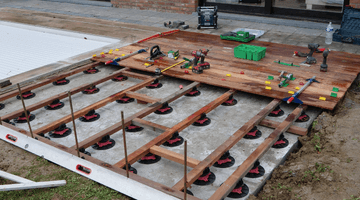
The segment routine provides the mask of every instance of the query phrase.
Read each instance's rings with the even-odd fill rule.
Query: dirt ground
[[[360,138],[359,132],[360,128],[359,120],[360,114],[360,86],[358,81],[352,87],[344,100],[334,112],[324,111],[315,121],[310,135],[299,138],[302,146],[299,150],[291,154],[283,165],[276,169],[273,174],[257,197],[251,195],[250,199],[286,199],[327,200],[360,199],[360,170],[360,156],[359,152]],[[57,188],[32,190],[17,192],[0,193],[0,199],[78,199],[130,199],[114,191],[49,162],[0,140],[0,169],[36,181],[67,180],[67,186]],[[131,42],[160,31],[156,28],[143,28],[143,31],[137,31],[135,38],[132,34],[134,29],[139,30],[138,27],[117,22],[106,22],[102,20],[90,19],[54,14],[45,15],[41,13],[9,10],[2,9],[0,19],[10,21],[84,32],[114,37],[121,36]],[[102,31],[104,27],[87,25],[90,23],[119,29],[119,31],[106,32]],[[9,184],[10,182],[0,178],[0,184]],[[125,25],[127,28],[118,28]]]
[[[325,111],[314,121],[312,130],[309,136],[304,136],[299,139],[302,146],[298,151],[291,153],[286,162],[275,170],[271,178],[267,182],[257,197],[252,196],[250,200],[269,199],[286,200],[290,199],[323,200],[342,200],[347,199],[356,200],[360,199],[360,160],[359,148],[360,144],[360,126],[359,122],[360,112],[360,83],[357,81],[351,88],[343,101],[333,112]]]

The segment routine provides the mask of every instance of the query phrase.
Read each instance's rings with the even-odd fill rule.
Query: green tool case
[[[258,61],[265,57],[266,49],[265,47],[256,46],[250,45],[242,44],[234,48],[234,57],[244,59]]]
[[[252,35],[248,33],[250,32],[239,31],[237,32],[228,32],[224,34],[220,35],[220,38],[226,40],[233,40],[243,42],[248,42],[255,39],[255,35]]]

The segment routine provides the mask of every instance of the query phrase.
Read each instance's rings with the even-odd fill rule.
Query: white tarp
[[[27,25],[6,22],[0,21],[0,58],[1,62],[0,67],[0,80],[34,69],[84,53],[119,41],[119,40],[85,34],[52,29]]]

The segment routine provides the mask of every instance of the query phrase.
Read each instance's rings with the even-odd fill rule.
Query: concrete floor
[[[238,104],[231,107],[219,106],[207,115],[213,121],[210,125],[203,127],[190,126],[179,133],[188,143],[188,156],[200,160],[204,159],[231,135],[269,103],[273,99],[250,94],[239,92],[233,96],[238,100]],[[169,104],[174,109],[171,114],[165,115],[150,114],[143,119],[166,126],[171,127],[175,125],[224,93],[226,89],[205,85],[198,87],[202,94],[197,97],[188,97],[184,96]],[[191,190],[195,196],[204,199],[209,198],[215,191],[257,147],[271,133],[273,129],[257,126],[263,133],[261,138],[254,140],[241,139],[230,151],[236,161],[234,166],[225,169],[210,167],[211,171],[216,174],[216,180],[211,186],[200,186],[192,185]],[[148,105],[134,103],[120,104],[114,102],[96,110],[101,116],[97,122],[87,123],[76,120],[76,124],[79,142],[95,134],[121,120],[119,112],[124,111],[126,117],[139,111]],[[159,163],[147,165],[134,162],[133,166],[137,169],[139,175],[171,187],[183,177],[183,165],[162,158]],[[271,149],[259,160],[267,172],[263,177],[254,179],[244,177],[244,182],[249,186],[251,195],[257,193],[270,175],[274,168],[284,161],[286,155],[293,149],[297,147],[297,136],[285,132],[285,136],[289,141],[289,146],[283,149]],[[116,70],[116,67],[103,66],[99,68],[102,72],[92,75],[80,73],[69,77],[71,84],[63,86],[56,86],[48,85],[32,91],[36,93],[36,98],[25,101],[26,105],[30,105],[38,101],[68,90],[78,85],[88,83],[106,76]],[[140,80],[130,78],[123,82],[108,81],[98,85],[100,92],[92,95],[87,95],[80,93],[73,95],[73,109],[78,110],[140,82]],[[111,164],[115,163],[124,158],[122,132],[120,131],[110,137],[116,141],[116,145],[112,149],[101,151],[95,150],[91,147],[86,149],[96,158]],[[36,119],[30,123],[34,130],[70,114],[68,99],[62,99],[66,107],[55,111],[48,111],[44,109],[37,110],[31,113],[36,114]],[[163,87],[159,89],[141,89],[136,92],[159,98],[163,98],[179,90],[179,85],[187,86],[191,82],[172,78],[166,78],[161,80]],[[156,137],[161,133],[146,129],[136,133],[127,133],[128,154],[131,153]],[[3,115],[21,107],[21,101],[12,98],[4,102],[7,107],[1,111]],[[51,138],[56,142],[69,147],[75,145],[74,135],[72,134],[64,138]],[[296,106],[284,104],[280,105],[286,114],[278,118],[266,117],[279,122],[283,121]],[[319,113],[319,109],[309,108],[307,113],[313,120]],[[183,145],[176,147],[163,147],[183,155]],[[311,125],[311,121],[304,123],[294,123],[301,127],[307,127]],[[16,124],[17,127],[28,130],[27,124]],[[68,127],[73,128],[72,123],[67,123]]]

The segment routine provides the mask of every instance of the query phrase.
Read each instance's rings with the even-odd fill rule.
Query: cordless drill
[[[192,56],[194,56],[194,58],[192,70],[195,73],[199,74],[203,73],[204,68],[205,69],[209,69],[210,68],[210,64],[207,62],[205,62],[205,57],[208,55],[206,54],[210,51],[207,49],[208,50],[202,49],[204,50],[194,51],[192,52]],[[200,58],[200,62],[198,64],[198,62]]]
[[[313,57],[312,56],[314,52],[320,45],[315,43],[310,43],[309,42],[308,47],[310,50],[310,51],[305,62],[309,64],[315,64],[317,62],[315,58]]]
[[[323,62],[320,67],[320,71],[323,72],[327,72],[327,69],[328,65],[326,64],[328,53],[329,55],[329,49],[326,49],[323,53]]]

